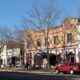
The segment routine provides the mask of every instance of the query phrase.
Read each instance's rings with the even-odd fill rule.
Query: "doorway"
[[[50,54],[49,61],[51,66],[52,64],[53,66],[56,65],[57,61],[56,63],[56,55],[54,54]]]
[[[72,64],[74,61],[74,56],[72,56],[69,58],[72,60],[70,60]]]
[[[71,52],[70,51],[68,55],[67,53],[67,62],[71,62],[71,63],[75,62],[74,54]]]

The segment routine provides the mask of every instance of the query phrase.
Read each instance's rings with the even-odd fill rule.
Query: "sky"
[[[14,25],[18,25],[17,26],[22,24],[22,20],[25,15],[27,18],[26,13],[25,11],[27,10],[28,11],[33,8],[33,4],[37,1],[39,1],[37,0],[0,0],[0,26],[8,26],[12,28]],[[58,5],[60,6],[63,11],[64,14],[66,11],[67,15],[72,16],[74,16],[76,13],[76,9],[78,8],[76,8],[79,4],[80,6],[80,0],[56,0]],[[40,1],[40,3],[46,4],[46,3],[48,0],[38,0]]]

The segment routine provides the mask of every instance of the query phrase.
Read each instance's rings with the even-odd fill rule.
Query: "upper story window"
[[[30,40],[31,39],[31,35],[29,33],[27,36],[27,40]]]
[[[67,36],[67,41],[68,43],[72,43],[73,42],[73,38],[72,33],[68,33]]]
[[[48,46],[49,46],[49,38],[46,38],[45,41],[45,45]]]
[[[54,44],[58,44],[58,36],[54,36]]]
[[[32,44],[31,41],[28,41],[27,44],[27,48],[32,48]]]
[[[37,39],[37,46],[40,47],[41,45],[41,39]]]

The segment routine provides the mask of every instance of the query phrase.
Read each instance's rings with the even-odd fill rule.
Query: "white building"
[[[5,44],[1,51],[1,58],[2,62],[1,67],[9,66],[9,60],[10,60],[13,58],[11,57],[15,57],[15,65],[17,66],[21,66],[21,59],[20,48],[8,49],[7,50],[7,46]],[[16,59],[17,59],[17,60],[16,61]]]

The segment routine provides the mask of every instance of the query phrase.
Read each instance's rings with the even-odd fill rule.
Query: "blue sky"
[[[77,7],[80,7],[80,0],[57,0],[59,5],[63,8],[61,9],[64,9],[68,16],[69,15],[71,16],[76,15]]]
[[[23,15],[24,16],[26,16],[27,18],[25,11],[28,10],[28,12],[31,8],[32,10],[33,4],[36,2],[34,1],[39,1],[37,0],[0,0],[0,26],[5,25],[12,27],[15,25],[17,25],[17,26],[21,24],[22,22]],[[71,16],[75,15],[76,9],[78,8],[76,8],[79,4],[80,6],[80,0],[57,0],[58,5],[60,6],[63,11],[64,12],[68,13],[66,14]],[[45,4],[48,0],[38,0],[40,1],[40,2]]]

